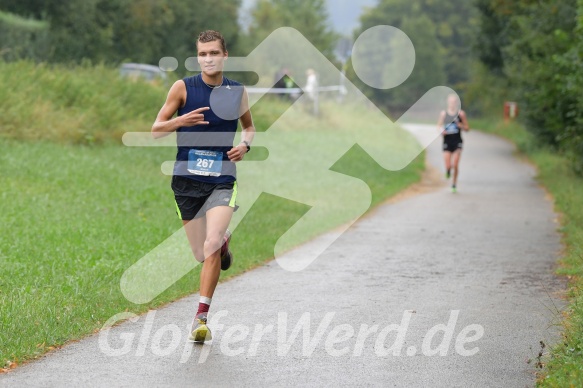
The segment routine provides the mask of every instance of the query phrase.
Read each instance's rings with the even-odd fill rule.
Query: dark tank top
[[[236,168],[234,163],[229,160],[227,153],[233,146],[233,141],[237,128],[243,91],[243,86],[239,83],[224,77],[221,87],[214,88],[204,83],[201,74],[183,79],[187,93],[185,106],[178,110],[178,117],[202,107],[210,107],[210,109],[204,112],[204,121],[208,121],[209,125],[198,125],[190,127],[181,127],[177,129],[177,153],[174,174],[200,181],[210,183],[228,183],[236,181]]]

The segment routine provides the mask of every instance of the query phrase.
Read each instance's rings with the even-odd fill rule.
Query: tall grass
[[[5,138],[25,140],[48,140],[71,144],[94,144],[119,139],[124,132],[148,130],[165,97],[166,89],[160,85],[153,85],[142,82],[132,82],[119,79],[118,72],[114,69],[103,66],[92,67],[88,65],[71,67],[60,65],[36,65],[28,61],[10,63],[0,62],[0,108],[2,115],[0,126],[0,135]]]
[[[569,303],[564,313],[562,340],[553,348],[544,368],[539,374],[538,385],[544,387],[583,387],[583,177],[575,173],[568,157],[535,142],[535,138],[520,124],[477,120],[472,123],[475,127],[503,136],[513,141],[522,153],[537,165],[538,172],[537,179],[546,187],[553,196],[556,209],[561,213],[561,231],[566,248],[557,273],[568,276],[569,281]]]

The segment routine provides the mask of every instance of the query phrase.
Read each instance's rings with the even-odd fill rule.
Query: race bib
[[[459,128],[455,122],[454,122],[447,124],[445,127],[445,133],[448,134],[455,134],[459,133]]]
[[[193,149],[189,151],[188,164],[188,171],[193,174],[203,176],[210,176],[217,177],[221,175],[223,153],[214,151],[200,150]]]

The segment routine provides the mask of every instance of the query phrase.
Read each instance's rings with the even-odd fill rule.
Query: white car
[[[157,66],[147,64],[133,63],[126,63],[121,65],[120,70],[120,75],[133,80],[142,79],[148,82],[157,83],[161,83],[165,84],[167,82],[168,78],[167,74]]]

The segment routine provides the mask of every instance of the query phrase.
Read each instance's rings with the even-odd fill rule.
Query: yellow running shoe
[[[207,315],[202,313],[195,317],[192,324],[191,333],[188,339],[197,343],[203,343],[212,339],[211,332],[207,325]]]

